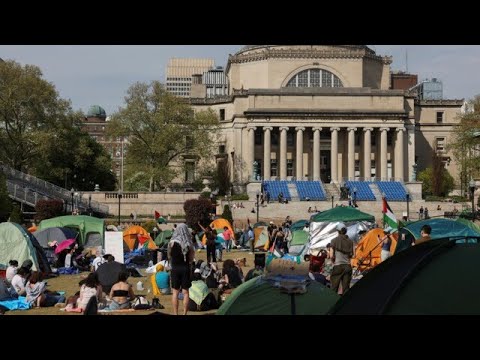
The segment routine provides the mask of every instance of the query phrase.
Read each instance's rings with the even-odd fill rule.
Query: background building
[[[174,58],[169,60],[166,73],[166,90],[177,96],[186,98],[190,97],[192,81],[192,76],[195,74],[202,74],[207,71],[213,69],[214,65],[213,59],[189,58],[184,59],[180,58]]]

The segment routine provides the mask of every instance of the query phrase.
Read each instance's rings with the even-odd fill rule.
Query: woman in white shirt
[[[26,291],[25,287],[27,271],[23,268],[19,268],[17,272],[14,276],[11,282],[12,286],[19,296],[24,296],[26,295]]]
[[[102,300],[101,299],[102,291],[102,287],[99,283],[98,278],[96,273],[90,273],[81,286],[80,290],[80,294],[77,303],[77,307],[84,311],[91,297],[96,296],[98,301]]]
[[[6,278],[10,283],[17,272],[18,265],[18,261],[16,260],[10,260],[9,263],[9,265],[6,270]]]

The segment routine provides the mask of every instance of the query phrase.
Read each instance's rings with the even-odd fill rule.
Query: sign
[[[124,263],[123,242],[123,232],[119,232],[105,231],[105,253],[113,255],[115,257],[115,261],[119,262],[123,264]]]

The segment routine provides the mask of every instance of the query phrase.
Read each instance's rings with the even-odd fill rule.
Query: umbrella
[[[126,266],[116,261],[108,262],[100,265],[96,271],[98,278],[99,282],[102,286],[103,291],[108,294],[109,294],[112,286],[118,281],[118,277],[121,271],[126,271]]]
[[[58,254],[64,250],[68,248],[77,241],[74,239],[68,239],[64,241],[59,245],[57,246],[55,250],[55,254]]]

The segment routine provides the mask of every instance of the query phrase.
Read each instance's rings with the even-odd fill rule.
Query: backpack
[[[151,308],[151,306],[148,300],[143,296],[137,295],[135,299],[132,304],[132,307],[136,310],[147,310]]]

